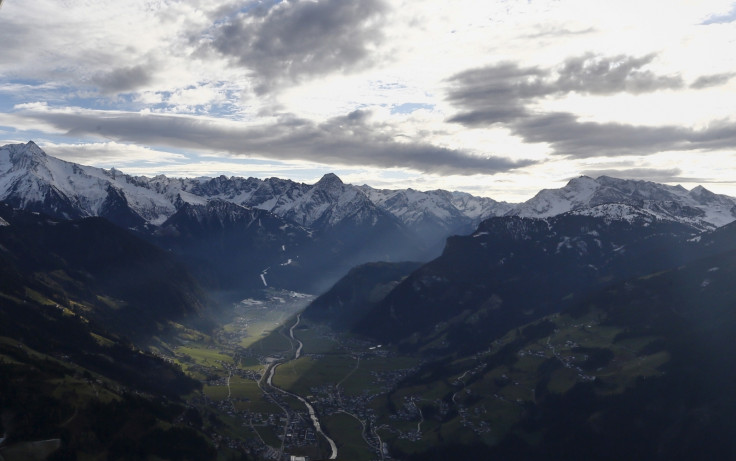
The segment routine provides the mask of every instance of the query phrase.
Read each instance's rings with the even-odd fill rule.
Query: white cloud
[[[116,166],[122,167],[132,164],[167,164],[186,161],[187,157],[183,154],[160,151],[137,145],[123,144],[115,142],[68,144],[48,142],[43,142],[39,144],[47,154],[72,162],[87,165],[109,168]]]

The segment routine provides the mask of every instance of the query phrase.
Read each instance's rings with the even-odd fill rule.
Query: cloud
[[[484,125],[509,121],[527,114],[524,105],[526,100],[534,96],[541,96],[548,93],[542,82],[545,72],[537,68],[522,68],[512,63],[503,63],[495,66],[465,71],[450,78],[451,89],[447,99],[453,104],[461,108],[461,112],[449,120],[469,126]]]
[[[108,72],[98,74],[90,80],[98,86],[101,92],[107,94],[114,94],[123,92],[127,92],[141,88],[150,83],[155,70],[150,64],[146,65],[139,65],[135,66],[118,68]]]
[[[343,0],[320,0],[316,1],[294,1],[282,2],[267,10],[259,9],[249,10],[240,14],[233,20],[219,24],[212,33],[213,37],[209,45],[218,52],[253,73],[257,81],[256,88],[257,93],[264,93],[282,84],[299,82],[312,77],[337,72],[345,72],[368,66],[372,61],[372,50],[382,42],[381,19],[386,10],[385,4],[380,0],[347,1]]]
[[[736,73],[722,73],[716,74],[702,76],[696,79],[690,86],[690,88],[697,89],[701,89],[710,87],[719,86],[724,84],[731,80],[736,74]]]
[[[523,38],[536,39],[550,37],[558,38],[556,37],[574,36],[585,35],[594,33],[598,30],[592,27],[582,29],[574,30],[558,27],[552,27],[542,24],[537,29],[534,33],[527,34]]]
[[[509,124],[511,130],[528,142],[539,142],[548,143],[553,149],[555,154],[568,157],[583,158],[602,156],[649,155],[664,151],[681,150],[713,150],[736,147],[736,124],[726,121],[714,123],[700,130],[675,126],[665,126],[657,127],[612,123],[582,122],[574,114],[559,112],[546,114],[536,114]]]
[[[525,107],[534,98],[572,93],[603,95],[625,92],[633,94],[680,87],[684,84],[679,76],[660,76],[642,68],[652,62],[654,55],[639,57],[618,56],[605,58],[588,55],[571,58],[555,69],[542,69],[538,67],[521,67],[514,63],[504,63],[459,73],[449,79],[450,87],[447,100],[462,110],[449,120],[469,126],[485,125],[508,121],[530,115]]]
[[[574,114],[558,112],[546,114],[533,115],[512,123],[511,128],[514,133],[521,136],[526,142],[541,142],[550,144],[556,154],[579,158],[592,157],[604,155],[613,156],[638,154],[643,155],[674,147],[687,148],[686,142],[689,132],[676,127],[645,127],[614,123],[581,122]]]
[[[736,147],[736,125],[728,121],[715,122],[700,130],[677,126],[639,126],[623,123],[603,123],[581,120],[576,114],[565,112],[543,112],[531,109],[535,103],[548,96],[561,96],[572,93],[591,95],[636,94],[683,88],[685,84],[679,75],[659,75],[646,69],[656,56],[631,57],[627,56],[599,57],[588,55],[568,59],[556,68],[522,67],[514,63],[504,63],[461,72],[450,78],[447,100],[460,110],[448,120],[470,127],[486,127],[499,124],[529,143],[546,143],[551,147],[554,154],[577,158],[601,156],[648,155],[663,151],[731,148]],[[692,88],[703,88],[724,83],[731,78],[732,74],[717,74],[700,77],[692,84]]]
[[[661,76],[643,68],[654,60],[655,54],[639,57],[622,56],[601,57],[588,54],[568,59],[556,69],[542,69],[538,67],[523,67],[508,62],[462,72],[449,79],[450,88],[447,99],[462,111],[449,120],[470,126],[484,125],[507,121],[528,115],[525,106],[534,98],[571,93],[606,95],[625,92],[635,94],[683,87],[683,80],[678,76]]]
[[[73,144],[53,143],[45,142],[40,146],[50,155],[69,161],[82,164],[96,166],[123,165],[133,163],[168,163],[182,161],[187,159],[184,155],[160,151],[141,146],[114,142]]]
[[[594,169],[584,170],[581,174],[595,178],[602,176],[614,177],[623,179],[644,180],[665,183],[677,182],[687,178],[682,177],[682,170],[679,168],[667,168],[663,169],[655,168],[625,168],[621,169],[615,168],[605,168],[603,169]]]
[[[248,124],[217,119],[191,116],[92,110],[74,108],[56,109],[40,104],[21,105],[13,114],[0,114],[0,123],[12,122],[16,125],[43,126],[72,137],[96,137],[109,139],[116,142],[199,150],[206,152],[223,152],[234,156],[259,157],[280,160],[301,160],[327,164],[410,169],[427,173],[464,175],[491,174],[531,165],[536,162],[528,160],[514,161],[504,157],[475,155],[464,151],[435,146],[420,140],[407,140],[389,126],[373,123],[368,112],[356,111],[344,116],[334,117],[319,123],[287,114],[269,123]]]
[[[657,75],[650,71],[643,68],[653,61],[655,54],[651,54],[641,57],[621,56],[609,57],[599,57],[591,55],[567,59],[563,66],[557,70],[559,76],[549,87],[552,93],[562,93],[575,92],[591,94],[610,94],[622,92],[635,94],[655,91],[665,89],[674,89],[682,87],[684,81],[678,76],[667,76]]]

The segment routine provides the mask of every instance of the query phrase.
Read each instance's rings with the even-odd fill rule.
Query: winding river
[[[314,408],[307,400],[300,396],[275,386],[272,382],[273,377],[277,367],[285,363],[289,363],[286,361],[273,364],[269,370],[266,382],[272,388],[280,392],[293,397],[302,402],[306,407],[316,432],[322,436],[329,444],[331,449],[331,454],[329,459],[336,459],[338,454],[338,449],[333,439],[323,432],[320,422]],[[290,360],[295,360],[299,358],[301,354],[303,343],[294,337],[294,329],[300,322],[300,314],[298,313],[296,322],[289,329],[291,339],[295,341],[299,344],[296,350],[294,358]]]

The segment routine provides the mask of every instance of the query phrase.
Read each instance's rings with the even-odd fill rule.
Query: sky
[[[133,175],[283,177],[310,184],[332,171],[346,182],[390,189],[402,188],[459,190],[512,202],[525,201],[541,189],[561,187],[572,177],[604,175],[693,187],[700,184],[715,192],[736,195],[736,2],[716,0],[522,1],[470,0],[274,0],[252,1],[208,0],[5,0],[0,9],[0,145],[33,140],[51,155],[82,164],[121,170]]]

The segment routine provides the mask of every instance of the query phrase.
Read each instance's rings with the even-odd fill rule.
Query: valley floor
[[[377,402],[401,380],[416,370],[418,361],[410,357],[400,357],[379,345],[336,334],[323,326],[303,321],[298,313],[312,301],[312,296],[287,291],[265,290],[260,296],[246,299],[233,305],[227,321],[212,338],[193,338],[173,348],[174,355],[167,358],[178,362],[186,372],[203,383],[203,392],[190,396],[189,403],[214,415],[224,424],[219,427],[213,424],[211,438],[219,441],[221,449],[243,451],[260,459],[286,459],[290,456],[306,456],[312,459],[348,459],[361,460],[390,459],[382,434],[402,431],[378,422]]]

